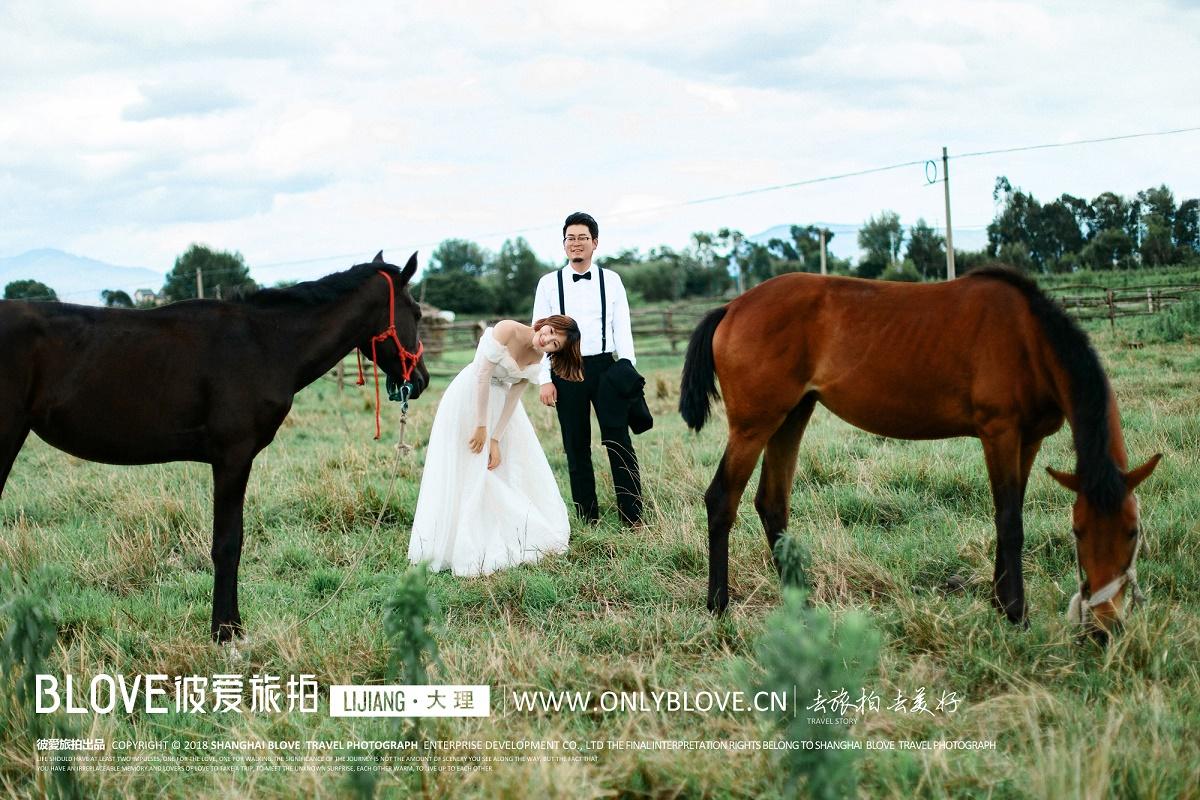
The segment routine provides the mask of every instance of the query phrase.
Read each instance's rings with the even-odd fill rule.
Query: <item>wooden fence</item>
[[[1188,296],[1200,291],[1200,286],[1181,284],[1147,285],[1134,287],[1112,288],[1098,285],[1081,284],[1057,287],[1047,291],[1067,312],[1079,319],[1107,319],[1113,324],[1116,317],[1122,317],[1154,314],[1167,308]]]
[[[1080,283],[1045,290],[1068,313],[1080,320],[1107,319],[1114,325],[1115,318],[1157,313],[1190,295],[1200,291],[1200,285],[1174,284],[1116,288]],[[691,300],[659,308],[636,308],[631,310],[631,325],[639,357],[682,355],[692,331],[706,312],[728,301],[724,298]],[[447,322],[427,313],[422,325],[421,337],[425,347],[425,363],[431,374],[442,377],[451,376],[471,359],[484,329],[491,322],[482,320]],[[356,376],[357,366],[352,352],[347,359],[330,373],[329,377],[341,381],[347,375]]]

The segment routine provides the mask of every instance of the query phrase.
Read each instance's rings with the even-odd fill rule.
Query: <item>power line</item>
[[[893,170],[925,163],[925,160],[917,160],[856,171],[808,179],[787,183],[685,201],[653,207],[609,214],[609,217],[621,217],[695,205],[809,185]]]
[[[607,215],[608,218],[621,218],[691,206],[851,178],[925,164],[928,158],[801,180],[654,206],[617,212]],[[952,156],[950,160],[998,154],[1045,149],[1069,147],[1123,140],[1173,135],[1200,131],[1200,127],[1190,127],[1169,130],[1145,132],[1056,143],[1050,143],[973,152]],[[559,227],[556,225],[541,225],[464,237],[471,240],[496,238]],[[964,230],[975,226],[955,226]],[[325,259],[310,259],[306,261],[317,261]]]
[[[1077,146],[1082,145],[1142,138],[1163,136],[1200,131],[1200,127],[1190,127],[1163,131],[1147,132],[1065,142],[1023,146],[973,152],[950,156],[951,160],[998,154]]]

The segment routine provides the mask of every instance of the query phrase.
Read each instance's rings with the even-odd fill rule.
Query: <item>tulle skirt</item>
[[[430,434],[408,552],[410,563],[426,562],[433,571],[449,569],[457,576],[483,575],[517,564],[536,561],[546,554],[564,552],[569,542],[569,520],[565,503],[536,434],[521,403],[515,407],[500,443],[501,464],[494,470],[487,470],[488,448],[472,454],[467,444],[476,426],[476,371],[472,364],[457,375],[443,395]],[[506,387],[490,385],[488,430],[490,435],[504,405]]]

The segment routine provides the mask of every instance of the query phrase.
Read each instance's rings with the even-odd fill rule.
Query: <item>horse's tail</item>
[[[691,429],[698,431],[703,427],[709,415],[711,400],[719,398],[716,381],[712,341],[716,329],[726,315],[727,307],[721,307],[706,314],[694,331],[689,342],[683,368],[679,410],[684,420]]]

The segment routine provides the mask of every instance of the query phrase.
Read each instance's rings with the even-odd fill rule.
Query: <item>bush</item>
[[[678,300],[683,293],[685,275],[676,265],[662,261],[631,265],[621,269],[622,280],[629,292],[638,294],[645,302],[670,301]]]
[[[448,309],[460,314],[470,314],[491,313],[496,305],[496,299],[493,287],[481,279],[461,271],[429,273],[420,285],[412,291],[418,297],[423,297],[424,302],[441,309]]]
[[[783,537],[775,547],[781,570],[784,605],[767,620],[754,649],[760,677],[748,681],[753,691],[780,692],[803,696],[843,689],[866,691],[865,679],[876,676],[880,636],[865,616],[855,611],[844,615],[836,623],[830,611],[810,605],[807,574],[812,563],[806,549],[793,537]],[[858,751],[820,748],[783,751],[782,759],[787,772],[789,793],[803,786],[803,796],[818,798],[854,797],[856,793]],[[840,739],[847,736],[847,726],[810,723],[808,714],[793,709],[782,711],[773,723],[784,737],[796,742]]]
[[[1200,295],[1192,294],[1152,318],[1138,330],[1139,337],[1156,342],[1173,342],[1182,340],[1187,337],[1200,336]]]
[[[429,683],[427,664],[440,665],[435,630],[440,626],[442,617],[439,606],[429,592],[427,571],[423,565],[408,569],[396,583],[385,601],[384,631],[391,645],[391,654],[388,662],[387,677],[400,683],[414,685]]]
[[[906,260],[903,262],[895,264],[887,268],[879,277],[884,280],[910,282],[918,282],[922,279],[915,266],[912,261]]]

